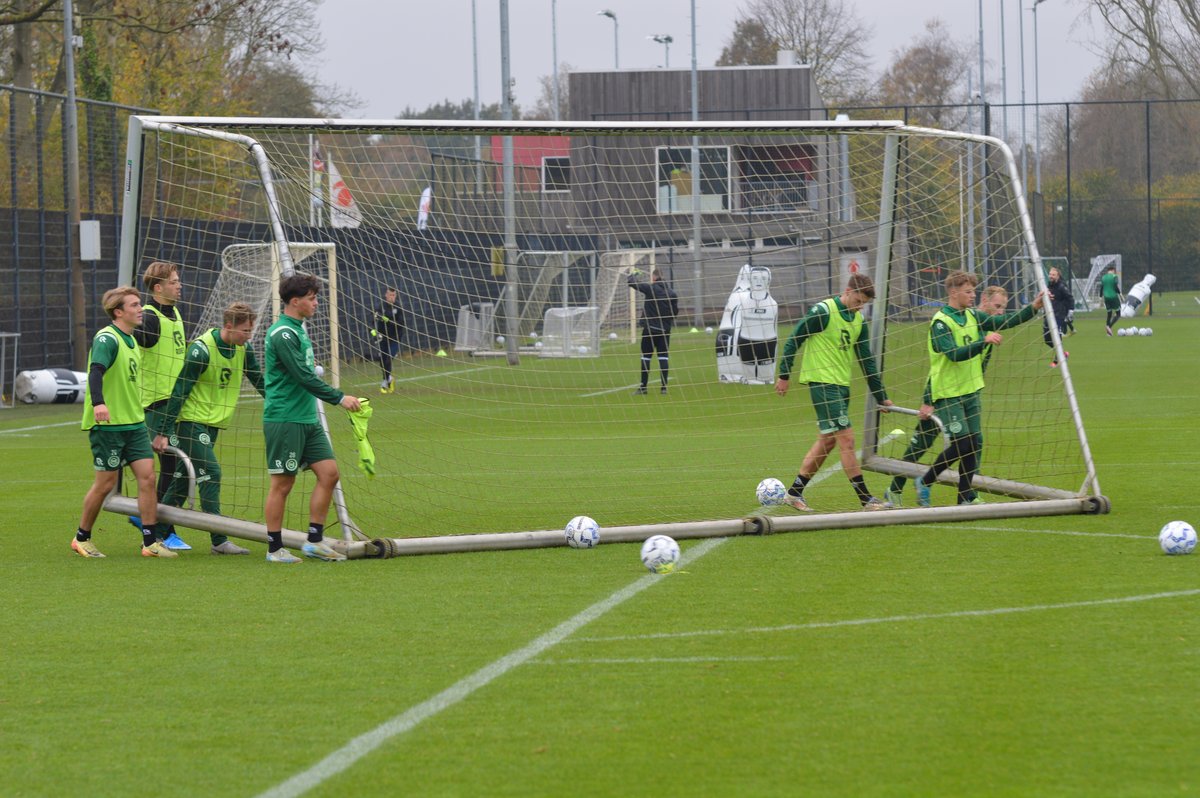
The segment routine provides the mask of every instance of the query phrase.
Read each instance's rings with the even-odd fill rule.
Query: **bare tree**
[[[575,67],[565,62],[558,66],[558,115],[554,114],[554,103],[555,91],[553,75],[543,75],[538,79],[540,93],[531,113],[527,118],[537,120],[569,119],[569,109],[568,76]]]
[[[1192,98],[1200,97],[1200,4],[1193,0],[1089,0],[1090,5],[1098,14],[1110,32],[1111,42],[1108,55],[1110,63],[1147,71],[1154,76],[1157,87],[1165,98],[1175,99],[1184,96]]]
[[[873,36],[873,28],[857,16],[853,6],[844,0],[749,0],[746,9],[746,17],[759,23],[778,49],[794,50],[801,62],[811,67],[814,80],[826,101],[835,104],[851,102],[863,96],[870,83],[871,62],[867,45]]]

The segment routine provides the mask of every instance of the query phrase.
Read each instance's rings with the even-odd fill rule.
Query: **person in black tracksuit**
[[[1060,340],[1065,334],[1068,314],[1074,307],[1073,297],[1062,278],[1060,270],[1053,266],[1049,271],[1047,285],[1052,307],[1052,314],[1059,333]],[[1048,320],[1044,320],[1043,338],[1045,343],[1049,348],[1053,349],[1054,345],[1051,337]],[[1053,368],[1059,364],[1056,357],[1049,363]],[[1064,348],[1064,356],[1069,358],[1069,353]]]
[[[678,313],[678,296],[663,280],[660,272],[651,271],[649,283],[638,280],[640,273],[636,270],[627,277],[629,285],[644,295],[642,322],[640,387],[635,391],[636,395],[646,395],[652,354],[657,352],[661,383],[660,393],[666,394],[669,375],[669,340],[674,321]]]
[[[404,311],[396,301],[397,293],[394,288],[387,288],[382,302],[375,314],[373,327],[370,334],[375,340],[379,349],[379,357],[383,375],[380,387],[381,393],[394,393],[394,381],[392,373],[393,359],[398,352],[405,329]]]

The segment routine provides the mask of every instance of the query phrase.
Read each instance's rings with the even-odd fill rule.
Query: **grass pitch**
[[[1108,339],[1090,316],[1068,342],[1071,366],[1110,515],[833,531],[684,543],[685,568],[667,577],[644,577],[634,545],[453,555],[288,567],[266,565],[258,544],[249,558],[216,558],[203,553],[204,534],[186,535],[198,550],[172,562],[137,558],[135,535],[122,519],[102,514],[97,536],[105,561],[74,558],[67,547],[91,473],[77,406],[0,410],[0,472],[6,520],[0,625],[5,678],[0,684],[0,793],[7,795],[286,795],[491,795],[1152,796],[1200,794],[1190,752],[1200,734],[1200,699],[1191,685],[1200,673],[1200,555],[1167,558],[1157,549],[1156,530],[1172,518],[1200,523],[1195,351],[1200,318],[1155,318],[1152,339]]]

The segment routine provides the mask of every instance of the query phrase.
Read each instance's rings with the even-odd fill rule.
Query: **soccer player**
[[[1074,307],[1074,300],[1062,278],[1060,270],[1056,267],[1050,267],[1048,274],[1048,292],[1051,302],[1053,320],[1057,327],[1060,339],[1064,337],[1066,333],[1068,315]],[[1049,320],[1044,320],[1043,340],[1047,346],[1053,350],[1054,346],[1049,327]],[[1049,363],[1052,368],[1058,366],[1056,354]],[[1069,353],[1064,348],[1064,358],[1069,357]]]
[[[308,538],[301,548],[306,556],[328,561],[345,560],[345,556],[324,543],[324,526],[333,492],[340,475],[329,440],[319,422],[316,404],[317,398],[356,412],[360,406],[359,400],[323,382],[316,374],[312,344],[303,327],[303,322],[314,315],[318,306],[319,279],[309,274],[296,273],[280,280],[279,291],[283,312],[267,333],[264,349],[265,398],[263,420],[270,483],[264,511],[268,534],[267,561],[281,563],[301,562],[283,547],[282,528],[286,504],[299,470],[306,465],[313,471],[317,481],[310,498]]]
[[[182,290],[178,267],[171,263],[156,261],[148,265],[142,277],[143,288],[151,296],[143,314],[144,322],[133,334],[142,352],[142,380],[141,401],[145,412],[147,429],[152,438],[162,433],[164,410],[176,380],[183,366],[186,341],[183,322],[177,306]],[[163,501],[178,466],[175,455],[164,450],[159,452],[159,473],[156,490],[158,501]],[[163,525],[156,533],[168,548],[177,551],[191,550],[190,546],[178,536],[170,525]],[[135,515],[128,520],[137,527],[141,522]]]
[[[854,357],[867,380],[869,389],[882,408],[893,404],[888,398],[869,345],[867,328],[860,309],[876,295],[873,282],[866,274],[856,273],[850,276],[842,294],[815,304],[796,326],[784,345],[775,390],[779,396],[785,396],[789,390],[793,360],[801,346],[806,347],[798,379],[807,384],[817,417],[819,436],[805,456],[796,478],[787,492],[787,503],[799,511],[811,510],[803,498],[803,491],[835,447],[839,448],[841,464],[864,510],[886,509],[889,505],[873,497],[866,487],[854,447],[854,434],[849,415],[851,361]]]
[[[661,273],[657,270],[651,271],[649,282],[639,281],[640,271],[635,269],[627,278],[628,284],[644,296],[642,323],[640,371],[640,386],[634,391],[635,395],[646,395],[652,356],[656,352],[660,375],[660,394],[666,394],[668,389],[669,369],[669,341],[675,318],[678,314],[678,296],[663,280]]]
[[[139,528],[143,537],[142,555],[148,557],[178,557],[156,539],[153,530],[157,515],[153,453],[147,432],[141,398],[141,351],[131,333],[142,323],[143,313],[139,292],[129,285],[108,290],[102,297],[102,306],[112,322],[95,333],[89,357],[88,377],[81,428],[87,430],[94,460],[95,480],[84,498],[80,524],[71,545],[72,550],[83,557],[96,558],[104,557],[91,540],[92,528],[106,497],[115,488],[121,468],[127,463],[136,477],[138,506],[143,523]]]
[[[259,392],[265,396],[263,376],[253,350],[245,345],[254,331],[255,311],[245,303],[235,302],[224,311],[222,327],[209,330],[193,342],[187,350],[183,367],[164,410],[160,431],[153,440],[152,447],[161,454],[168,444],[178,447],[190,460],[193,465],[202,511],[220,516],[221,469],[214,450],[219,435],[234,415],[244,375]],[[177,467],[162,503],[181,507],[188,491],[187,475],[182,467]],[[217,555],[246,555],[249,550],[232,542],[223,534],[211,533],[211,553]]]
[[[1111,337],[1113,333],[1113,324],[1120,318],[1121,296],[1120,278],[1116,273],[1116,265],[1110,264],[1105,270],[1101,278],[1101,290],[1106,312],[1106,334]]]
[[[933,446],[939,435],[938,425],[929,417],[933,411],[930,384],[927,379],[918,424],[901,459],[906,462],[915,463]],[[985,289],[978,308],[982,313],[992,316],[1003,315],[1007,307],[1009,295],[1006,289],[997,285],[991,285]],[[891,485],[885,492],[885,500],[895,507],[902,507],[902,493],[907,480],[906,476],[898,475],[893,478]],[[993,351],[993,344],[986,344],[983,349],[981,366],[985,373]]]
[[[941,472],[958,461],[959,465],[958,504],[984,503],[971,486],[982,452],[983,439],[980,428],[982,401],[984,352],[988,347],[1002,344],[1003,336],[997,331],[1010,328],[1030,320],[1043,305],[1045,295],[1039,295],[1033,303],[1013,313],[998,316],[985,314],[973,307],[978,279],[976,275],[962,271],[953,271],[946,278],[947,304],[936,313],[931,321],[928,343],[930,370],[928,381],[933,410],[945,426],[949,437],[949,444],[937,457],[928,471],[916,481],[917,505],[927,507],[931,504],[930,487]]]
[[[390,287],[385,290],[384,299],[376,313],[370,335],[376,340],[379,350],[379,355],[383,376],[380,386],[381,393],[394,393],[394,381],[392,371],[394,358],[399,350],[401,340],[405,330],[405,322],[403,308],[396,303],[397,293],[396,289]]]

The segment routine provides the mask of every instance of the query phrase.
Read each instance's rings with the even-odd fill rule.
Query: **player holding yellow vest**
[[[209,330],[188,347],[183,366],[163,413],[162,430],[153,440],[153,448],[161,453],[168,444],[182,450],[192,463],[202,510],[215,515],[220,515],[221,468],[215,454],[215,445],[220,431],[226,427],[236,411],[243,375],[265,396],[261,369],[253,352],[246,344],[253,333],[255,318],[254,310],[245,303],[235,302],[224,311],[222,328]],[[188,494],[187,474],[183,468],[177,467],[162,503],[180,507]],[[248,550],[232,542],[224,535],[211,533],[212,553],[220,555],[249,554]]]
[[[881,407],[891,406],[870,348],[861,308],[875,297],[874,284],[866,274],[856,273],[851,275],[842,294],[817,303],[796,326],[784,345],[775,390],[782,397],[788,392],[794,358],[801,345],[805,348],[799,379],[809,385],[810,396],[817,413],[819,436],[805,456],[797,476],[787,494],[787,502],[799,511],[811,510],[802,495],[805,487],[815,475],[835,446],[839,448],[842,465],[864,510],[885,509],[888,505],[873,497],[866,487],[855,450],[854,435],[849,416],[849,401],[852,357],[856,359],[867,380],[869,389]]]
[[[962,271],[952,271],[946,279],[947,304],[933,316],[927,343],[930,362],[929,387],[933,411],[942,422],[950,440],[945,450],[937,457],[929,470],[916,483],[918,506],[930,506],[930,487],[936,480],[937,475],[954,463],[959,462],[958,504],[982,503],[970,484],[977,471],[983,443],[980,425],[984,358],[991,348],[1002,344],[1003,336],[997,332],[1031,320],[1044,303],[1042,294],[1021,310],[1005,315],[988,315],[974,308],[978,276]],[[931,408],[924,406],[921,411],[927,414]]]
[[[141,398],[146,417],[146,426],[151,437],[159,435],[164,427],[162,414],[183,364],[187,345],[182,318],[177,307],[182,290],[178,267],[172,263],[156,261],[148,265],[142,276],[143,285],[150,298],[144,309],[143,325],[135,331],[134,336],[142,350],[142,383]],[[156,490],[159,502],[163,500],[178,465],[172,453],[159,451],[159,473]],[[179,551],[192,548],[176,535],[172,527],[166,525],[159,531],[168,548]],[[131,523],[138,524],[138,517],[130,517]]]
[[[96,333],[89,357],[88,377],[82,428],[88,431],[96,478],[84,499],[80,522],[71,546],[75,553],[88,558],[104,558],[91,540],[92,528],[106,497],[115,487],[122,467],[128,463],[136,478],[138,506],[146,525],[138,525],[143,537],[142,555],[149,557],[173,557],[178,556],[155,539],[153,531],[157,509],[154,487],[153,454],[147,434],[140,399],[142,371],[141,353],[133,337],[134,330],[142,323],[143,313],[140,298],[135,288],[124,286],[106,291],[101,302],[112,323]]]

